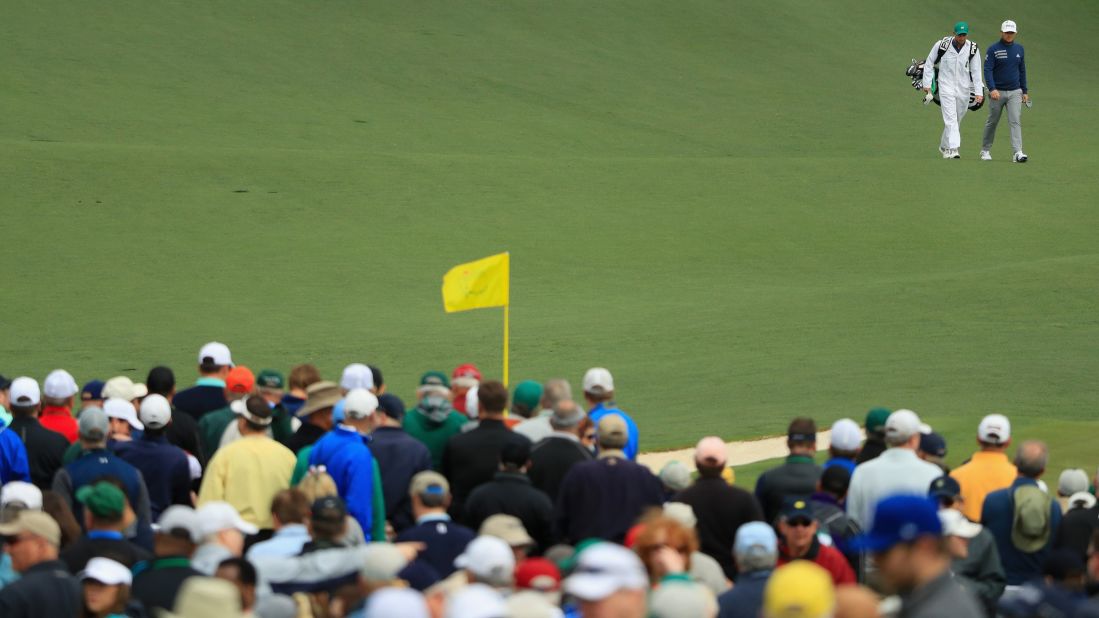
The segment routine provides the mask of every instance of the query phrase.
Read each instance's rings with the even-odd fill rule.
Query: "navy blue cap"
[[[787,521],[798,517],[804,517],[810,520],[815,520],[815,516],[811,508],[808,497],[797,497],[786,500],[780,512],[780,516]]]
[[[945,457],[947,452],[947,448],[945,440],[940,434],[933,432],[921,435],[919,447],[919,451],[923,452],[935,457]]]
[[[946,498],[953,499],[959,497],[961,490],[960,485],[957,480],[949,476],[942,476],[932,481],[929,487],[929,497],[939,500]]]
[[[877,504],[874,515],[873,525],[868,532],[855,538],[851,544],[853,550],[877,552],[884,551],[900,543],[914,541],[923,536],[941,537],[942,525],[938,515],[938,504],[928,498],[919,496],[899,495],[886,498]]]
[[[404,403],[400,398],[392,394],[386,393],[378,396],[378,405],[377,409],[383,412],[386,416],[399,421],[403,419],[406,409]]]
[[[0,390],[5,390],[9,388],[12,381],[1,374],[0,375]]]
[[[96,379],[85,383],[81,391],[81,399],[86,400],[91,399],[95,400],[102,399],[102,391],[105,384],[104,381]]]
[[[311,508],[311,516],[313,520],[335,523],[342,522],[347,515],[346,507],[343,501],[337,496],[325,496],[314,501]]]

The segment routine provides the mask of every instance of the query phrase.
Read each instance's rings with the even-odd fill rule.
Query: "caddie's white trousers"
[[[942,115],[945,126],[941,138],[940,149],[956,149],[960,147],[960,122],[968,110],[968,97],[952,96],[940,97]]]

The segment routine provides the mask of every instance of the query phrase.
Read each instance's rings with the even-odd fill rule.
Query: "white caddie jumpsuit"
[[[971,95],[983,95],[982,59],[979,53],[971,58],[972,42],[967,40],[959,51],[954,48],[952,37],[947,37],[951,39],[948,48],[939,61],[938,84],[938,93],[941,104],[941,111],[945,127],[941,138],[940,149],[956,149],[960,147],[960,122],[968,110]],[[933,67],[939,54],[940,40],[934,44],[924,64],[923,87],[930,89],[934,75]]]

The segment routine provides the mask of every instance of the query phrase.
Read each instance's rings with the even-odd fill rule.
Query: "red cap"
[[[482,378],[481,373],[475,365],[470,363],[471,364],[464,364],[460,365],[453,371],[452,378],[460,378],[464,377],[469,378],[473,378],[479,382]]]
[[[230,369],[226,381],[226,386],[229,391],[237,393],[247,394],[253,392],[255,385],[255,376],[249,368],[239,365]]]
[[[626,534],[624,540],[623,545],[628,548],[632,549],[636,543],[637,538],[645,528],[645,524],[639,522],[629,529]]]
[[[550,592],[559,590],[562,578],[560,571],[556,565],[548,559],[538,557],[525,559],[518,564],[515,571],[515,584],[517,589],[530,589],[541,592]]]

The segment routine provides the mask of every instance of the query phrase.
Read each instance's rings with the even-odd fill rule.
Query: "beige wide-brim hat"
[[[328,408],[332,408],[341,400],[343,396],[339,386],[335,383],[327,381],[322,381],[310,385],[307,389],[307,401],[297,413],[297,417],[302,418],[308,416],[315,412]]]
[[[196,576],[187,579],[179,590],[174,611],[160,610],[157,615],[161,618],[242,618],[240,592],[231,582],[217,578]]]

